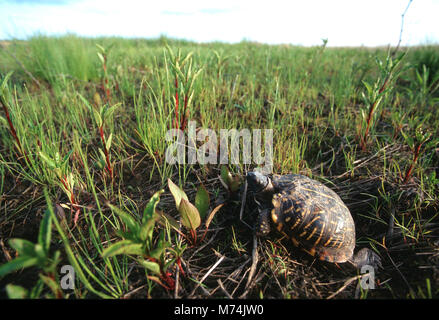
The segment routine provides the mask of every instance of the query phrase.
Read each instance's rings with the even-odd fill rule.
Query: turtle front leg
[[[257,220],[255,230],[257,236],[266,236],[270,233],[271,229],[271,223],[270,219],[271,219],[270,213],[270,209],[262,209],[259,214]]]

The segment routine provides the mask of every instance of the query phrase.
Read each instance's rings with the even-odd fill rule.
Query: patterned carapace
[[[264,236],[271,230],[270,225],[274,225],[277,230],[291,239],[293,243],[313,256],[325,261],[339,263],[345,262],[352,258],[355,245],[355,225],[349,210],[338,195],[332,190],[321,183],[305,176],[292,174],[284,175],[274,175],[270,178],[256,172],[250,172],[247,176],[249,187],[259,202],[268,205],[262,210],[258,220],[257,233]]]

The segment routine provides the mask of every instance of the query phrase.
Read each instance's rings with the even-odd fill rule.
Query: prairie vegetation
[[[401,48],[394,54],[387,48],[327,48],[325,43],[315,47],[273,46],[248,42],[199,44],[168,39],[144,40],[111,38],[47,37],[38,36],[25,41],[2,43],[0,53],[0,295],[5,297],[112,298],[222,297],[261,298],[437,298],[439,287],[439,111],[439,49],[435,46]],[[376,289],[365,291],[358,286],[361,276],[356,270],[317,261],[275,234],[254,244],[252,227],[255,217],[248,208],[239,219],[242,200],[240,182],[253,165],[169,164],[164,160],[169,142],[164,138],[168,130],[174,128],[185,130],[192,119],[200,129],[273,129],[273,173],[301,173],[323,182],[339,194],[351,210],[357,229],[357,248],[370,247],[382,257],[383,267],[376,275]],[[60,268],[69,264],[75,269],[75,290],[62,290]]]

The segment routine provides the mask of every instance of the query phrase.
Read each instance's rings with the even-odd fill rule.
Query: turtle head
[[[267,191],[270,192],[272,188],[272,186],[271,181],[269,177],[258,172],[254,171],[255,172],[248,172],[246,177],[248,185],[249,191],[253,192],[254,193],[259,193]],[[266,189],[268,188],[269,190]]]

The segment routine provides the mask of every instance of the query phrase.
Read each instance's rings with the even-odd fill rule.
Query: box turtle
[[[298,174],[276,175],[269,176],[256,172],[249,172],[247,176],[248,194],[253,196],[254,201],[258,204],[260,211],[255,229],[257,235],[262,236],[269,235],[273,225],[281,233],[291,239],[294,245],[299,247],[311,255],[321,260],[336,263],[349,262],[359,268],[364,265],[370,265],[374,267],[381,266],[379,256],[370,249],[364,248],[354,255],[355,241],[355,227],[353,219],[349,210],[338,195],[334,191],[317,181]]]

